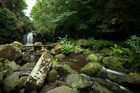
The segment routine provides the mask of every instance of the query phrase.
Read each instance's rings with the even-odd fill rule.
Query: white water
[[[31,31],[27,36],[27,41],[26,45],[33,45],[33,33]]]
[[[119,75],[127,75],[124,73],[115,71],[110,69],[106,69],[107,72],[113,73]]]

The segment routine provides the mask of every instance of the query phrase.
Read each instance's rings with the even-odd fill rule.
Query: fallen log
[[[30,88],[34,87],[32,88],[38,88],[42,86],[44,82],[48,72],[51,66],[52,62],[52,57],[54,57],[46,52],[44,52],[38,61],[36,65],[27,79],[27,87],[32,87]]]

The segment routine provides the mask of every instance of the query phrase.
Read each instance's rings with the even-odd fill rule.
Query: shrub
[[[67,54],[72,53],[74,49],[74,44],[71,44],[68,40],[62,47],[61,49],[62,53]]]

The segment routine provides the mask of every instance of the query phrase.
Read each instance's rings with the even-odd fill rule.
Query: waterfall
[[[27,45],[33,45],[33,34],[34,33],[30,32],[24,35],[24,44]]]

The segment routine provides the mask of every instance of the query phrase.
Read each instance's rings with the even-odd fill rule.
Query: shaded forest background
[[[131,35],[135,35],[139,36],[140,26],[140,1],[138,0],[37,0],[37,2],[33,8],[31,12],[31,15],[33,19],[32,21],[27,17],[23,11],[23,10],[27,8],[27,5],[24,0],[0,0],[0,42],[3,43],[8,43],[12,42],[16,40],[21,40],[24,34],[31,31],[37,33],[36,40],[36,41],[40,41],[44,42],[44,38],[47,42],[53,41],[54,42],[58,40],[58,37],[65,37],[66,35],[70,38],[76,39],[81,38],[87,38],[91,36],[96,38],[98,39],[119,40],[123,40]]]

